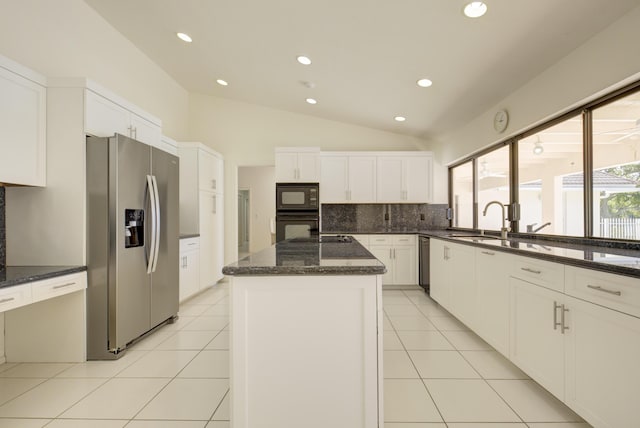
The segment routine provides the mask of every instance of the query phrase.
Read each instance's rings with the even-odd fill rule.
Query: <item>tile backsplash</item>
[[[447,204],[323,204],[321,210],[321,231],[325,233],[365,233],[388,232],[402,232],[445,228],[449,225],[446,216]]]
[[[4,269],[6,265],[6,237],[5,214],[5,188],[0,185],[0,270]]]

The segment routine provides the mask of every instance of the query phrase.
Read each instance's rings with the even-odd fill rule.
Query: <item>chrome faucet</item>
[[[535,229],[533,229],[533,225],[534,227],[537,223],[526,225],[526,232],[529,233],[535,233],[539,231],[547,226],[551,225],[551,222],[546,222],[548,223],[545,223],[539,227]]]
[[[507,239],[507,233],[508,233],[510,229],[506,227],[505,220],[506,220],[505,209],[505,205],[502,203],[498,201],[492,201],[488,203],[487,203],[483,211],[483,216],[486,216],[487,211],[488,207],[494,204],[496,204],[500,206],[502,210],[501,221],[502,219],[501,237],[502,241]]]

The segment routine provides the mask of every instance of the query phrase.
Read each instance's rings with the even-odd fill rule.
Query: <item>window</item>
[[[481,215],[484,208],[489,202],[497,200],[505,205],[510,204],[509,163],[509,146],[507,145],[481,156],[477,158],[478,207],[479,211],[478,218],[478,229],[500,230],[502,226],[502,219],[496,214],[500,207],[491,209],[497,212],[488,212],[486,216]]]
[[[499,230],[502,222],[500,216],[492,210],[483,216],[483,210],[490,201],[498,201],[504,205],[516,203],[521,217],[510,223],[513,232],[640,241],[640,81],[556,118],[470,157],[450,167],[450,206],[455,210],[451,227]],[[512,216],[518,210],[510,210]]]
[[[474,228],[474,221],[473,198],[474,194],[473,187],[474,183],[473,178],[473,172],[472,161],[452,168],[451,174],[452,188],[451,197],[451,206],[453,209],[453,215],[452,226],[463,228]]]
[[[593,170],[592,183],[593,205],[593,236],[607,238],[640,240],[640,91],[595,109],[592,114],[593,128]]]
[[[584,217],[583,202],[584,198],[582,121],[580,115],[561,122],[518,141],[518,195],[520,206],[520,221],[519,232],[532,232],[561,235],[584,236]]]

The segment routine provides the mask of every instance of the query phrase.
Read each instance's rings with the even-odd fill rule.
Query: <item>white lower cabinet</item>
[[[478,334],[498,351],[508,357],[509,349],[509,275],[505,268],[513,263],[512,257],[506,253],[479,248],[475,248],[475,262],[477,302],[476,313],[476,326]]]
[[[560,399],[564,399],[564,337],[561,320],[564,301],[564,294],[512,277],[510,281],[511,296],[510,311],[510,359],[536,381]]]
[[[460,282],[457,278],[466,275],[464,263],[456,264],[455,259],[464,260],[462,247],[474,248],[431,238],[430,268],[431,297],[455,315],[537,382],[566,404],[596,428],[636,428],[640,419],[640,363],[640,293],[638,289],[638,279],[480,248],[475,247],[475,268],[471,269],[476,282]],[[467,312],[472,305],[477,309],[475,323]]]
[[[369,238],[369,251],[386,266],[387,272],[382,276],[383,284],[417,284],[417,270],[416,235],[371,235]]]
[[[475,323],[476,315],[476,296],[475,273],[475,251],[473,247],[459,244],[455,244],[431,238],[430,247],[430,293],[431,297],[465,323],[471,326]]]
[[[199,278],[200,272],[200,262],[199,237],[180,239],[180,261],[179,265],[180,269],[179,284],[179,299],[181,302],[192,296],[200,291],[200,282]]]

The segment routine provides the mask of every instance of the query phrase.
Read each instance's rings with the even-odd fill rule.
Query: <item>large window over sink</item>
[[[631,85],[483,150],[450,166],[450,206],[453,210],[452,227],[500,230],[501,219],[497,209],[491,208],[484,217],[483,210],[490,201],[497,201],[507,206],[512,232],[640,241],[640,82]]]

